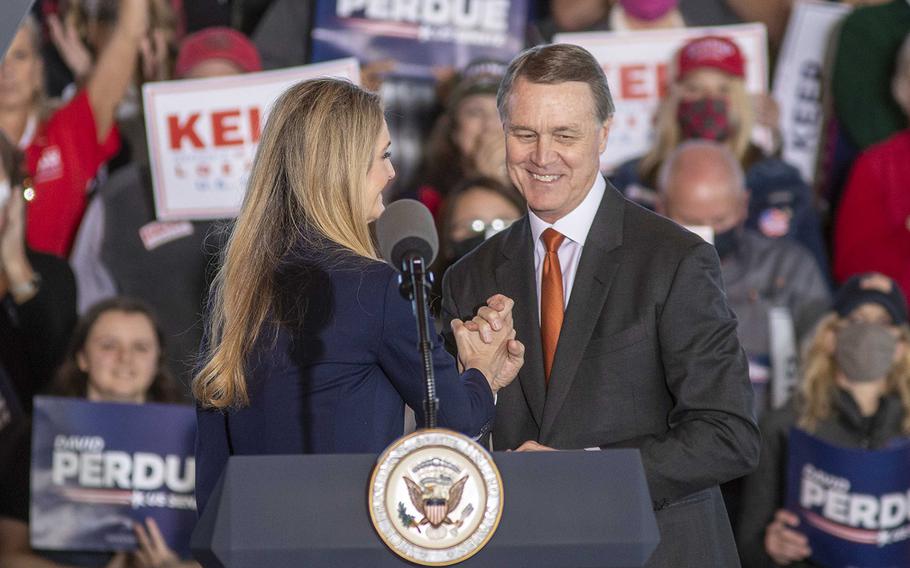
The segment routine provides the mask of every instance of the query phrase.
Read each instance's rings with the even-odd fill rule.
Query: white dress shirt
[[[585,198],[576,208],[552,224],[547,223],[529,210],[529,218],[533,241],[535,242],[534,261],[537,288],[538,314],[540,309],[542,266],[546,251],[540,235],[548,228],[552,228],[566,237],[560,246],[558,253],[562,274],[564,295],[564,308],[567,307],[585,242],[606,189],[605,179],[598,173],[592,187]]]

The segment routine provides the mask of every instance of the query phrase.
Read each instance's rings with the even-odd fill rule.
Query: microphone
[[[421,202],[411,199],[402,199],[389,204],[376,222],[376,235],[383,258],[398,270],[404,270],[409,259],[422,258],[424,266],[430,266],[438,253],[438,236],[432,214]]]
[[[404,199],[392,203],[387,207],[376,222],[376,235],[383,258],[399,272],[399,289],[402,295],[411,301],[416,321],[419,340],[417,346],[422,362],[425,393],[423,404],[426,428],[436,428],[439,401],[436,395],[435,376],[431,352],[432,348],[427,297],[432,276],[428,268],[435,258],[438,248],[438,237],[432,215],[424,205],[416,200]]]

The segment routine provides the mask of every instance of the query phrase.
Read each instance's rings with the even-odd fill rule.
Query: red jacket
[[[837,215],[834,239],[834,270],[836,279],[841,281],[856,273],[871,271],[881,272],[898,282],[905,294],[910,293],[910,130],[904,130],[884,141],[872,146],[859,156],[853,167]]]
[[[120,138],[116,127],[111,128],[103,143],[99,142],[92,109],[86,91],[81,91],[68,103],[54,112],[46,122],[39,126],[37,134],[25,151],[29,174],[33,177],[35,193],[33,200],[28,204],[26,234],[28,244],[35,250],[67,258],[86,206],[89,184],[95,177],[101,165],[116,154],[120,146]]]

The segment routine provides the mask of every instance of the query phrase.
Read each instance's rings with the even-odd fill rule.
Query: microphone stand
[[[400,283],[400,291],[405,298],[411,300],[413,309],[416,316],[419,339],[418,348],[420,352],[423,364],[423,376],[425,383],[425,398],[423,402],[426,424],[426,428],[436,428],[439,401],[436,395],[435,375],[432,361],[431,348],[432,344],[428,321],[427,294],[432,282],[432,273],[426,270],[425,261],[421,256],[414,254],[408,254],[402,261],[402,271]]]

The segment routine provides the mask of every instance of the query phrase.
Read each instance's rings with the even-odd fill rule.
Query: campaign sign
[[[684,28],[663,30],[564,33],[554,35],[553,43],[569,43],[583,47],[593,54],[603,67],[616,108],[606,149],[601,158],[601,170],[610,172],[625,161],[644,155],[651,147],[654,134],[654,118],[659,102],[666,94],[671,71],[671,62],[682,45],[691,39],[707,35],[717,35],[727,37],[734,41],[743,53],[746,63],[746,88],[751,93],[763,93],[767,91],[768,64],[766,30],[763,24],[742,24],[729,26]]]
[[[822,95],[829,67],[828,56],[834,30],[851,9],[849,4],[800,0],[794,5],[777,63],[774,81],[774,96],[780,106],[783,141],[782,155],[785,160],[799,169],[804,180],[811,185],[814,179],[824,116]]]
[[[131,550],[137,547],[132,525],[150,517],[154,518],[169,546],[179,553],[188,553],[190,534],[196,522],[194,448],[196,424],[194,409],[184,405],[103,403],[70,398],[36,397],[34,406],[31,481],[31,546],[37,549],[98,551]]]
[[[143,86],[144,107],[157,218],[161,221],[221,219],[236,216],[240,207],[260,136],[272,103],[290,86],[303,80],[321,77],[338,77],[359,84],[359,66],[355,59],[349,59],[263,72],[223,77],[148,83]]]
[[[313,61],[322,61],[352,55],[365,64],[384,59],[394,60],[395,66],[391,74],[400,77],[433,79],[433,68],[462,68],[475,59],[484,57],[509,62],[524,46],[530,0],[318,0],[315,6],[311,51]]]
[[[798,530],[808,537],[814,562],[829,568],[907,568],[910,557],[910,444],[905,440],[899,444],[875,451],[841,448],[824,442],[796,428],[790,430],[787,487],[787,507],[801,518]]]

